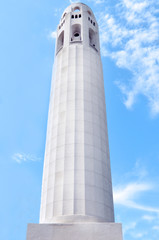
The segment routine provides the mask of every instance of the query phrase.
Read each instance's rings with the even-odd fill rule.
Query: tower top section
[[[90,47],[94,49],[98,54],[100,53],[99,40],[98,25],[94,15],[91,9],[86,5],[82,3],[73,3],[65,9],[60,20],[57,30],[57,32],[56,54],[57,54],[61,51],[60,50],[73,44],[81,44],[85,47]]]
[[[86,12],[95,19],[95,17],[90,7],[89,7],[85,4],[78,2],[80,3],[73,3],[65,9],[65,11],[63,12],[61,20],[63,20],[63,19],[67,14],[71,13],[82,12],[80,13]]]

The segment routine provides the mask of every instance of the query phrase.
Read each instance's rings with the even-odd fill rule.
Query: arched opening
[[[73,10],[75,12],[76,12],[80,11],[80,7],[76,6]]]
[[[91,12],[89,10],[87,11],[90,16],[91,16]]]
[[[71,42],[77,41],[81,41],[81,25],[79,24],[76,24],[72,25]]]
[[[57,43],[57,52],[56,50],[57,54],[59,50],[63,47],[64,43],[64,31],[62,31],[58,38]]]
[[[97,36],[95,32],[90,28],[89,29],[89,43],[92,47],[96,49],[97,45]]]

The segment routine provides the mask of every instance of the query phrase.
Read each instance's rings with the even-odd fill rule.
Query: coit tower
[[[42,187],[40,218],[40,223],[44,225],[47,224],[67,224],[71,223],[79,225],[79,223],[114,223],[114,212],[110,163],[108,138],[105,99],[103,73],[100,52],[98,24],[92,11],[89,7],[81,3],[73,3],[64,11],[57,29],[56,47],[51,90],[46,142]],[[113,237],[113,240],[120,239]]]

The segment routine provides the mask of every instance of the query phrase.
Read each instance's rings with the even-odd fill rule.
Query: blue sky
[[[104,75],[108,125],[113,184],[116,221],[123,223],[124,240],[159,240],[159,234],[159,110],[159,3],[154,0],[88,0],[83,2],[90,6],[94,12],[99,23],[101,47]],[[69,5],[71,1],[29,0],[6,0],[1,3],[0,12],[0,50],[0,153],[0,187],[1,191],[0,206],[0,224],[1,228],[0,239],[15,240],[24,240],[26,236],[26,227],[29,222],[38,223],[39,216],[42,173],[47,121],[47,117],[52,70],[52,66],[54,58],[55,32],[58,22],[65,8]]]

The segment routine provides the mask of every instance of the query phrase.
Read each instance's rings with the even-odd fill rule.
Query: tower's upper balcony
[[[99,43],[98,24],[92,11],[88,6],[82,3],[74,3],[67,7],[62,16],[59,24],[57,30],[57,42],[56,53],[58,53],[63,47],[67,47],[71,45],[72,44],[81,44],[84,46],[88,46],[93,48],[96,52],[100,52]]]

